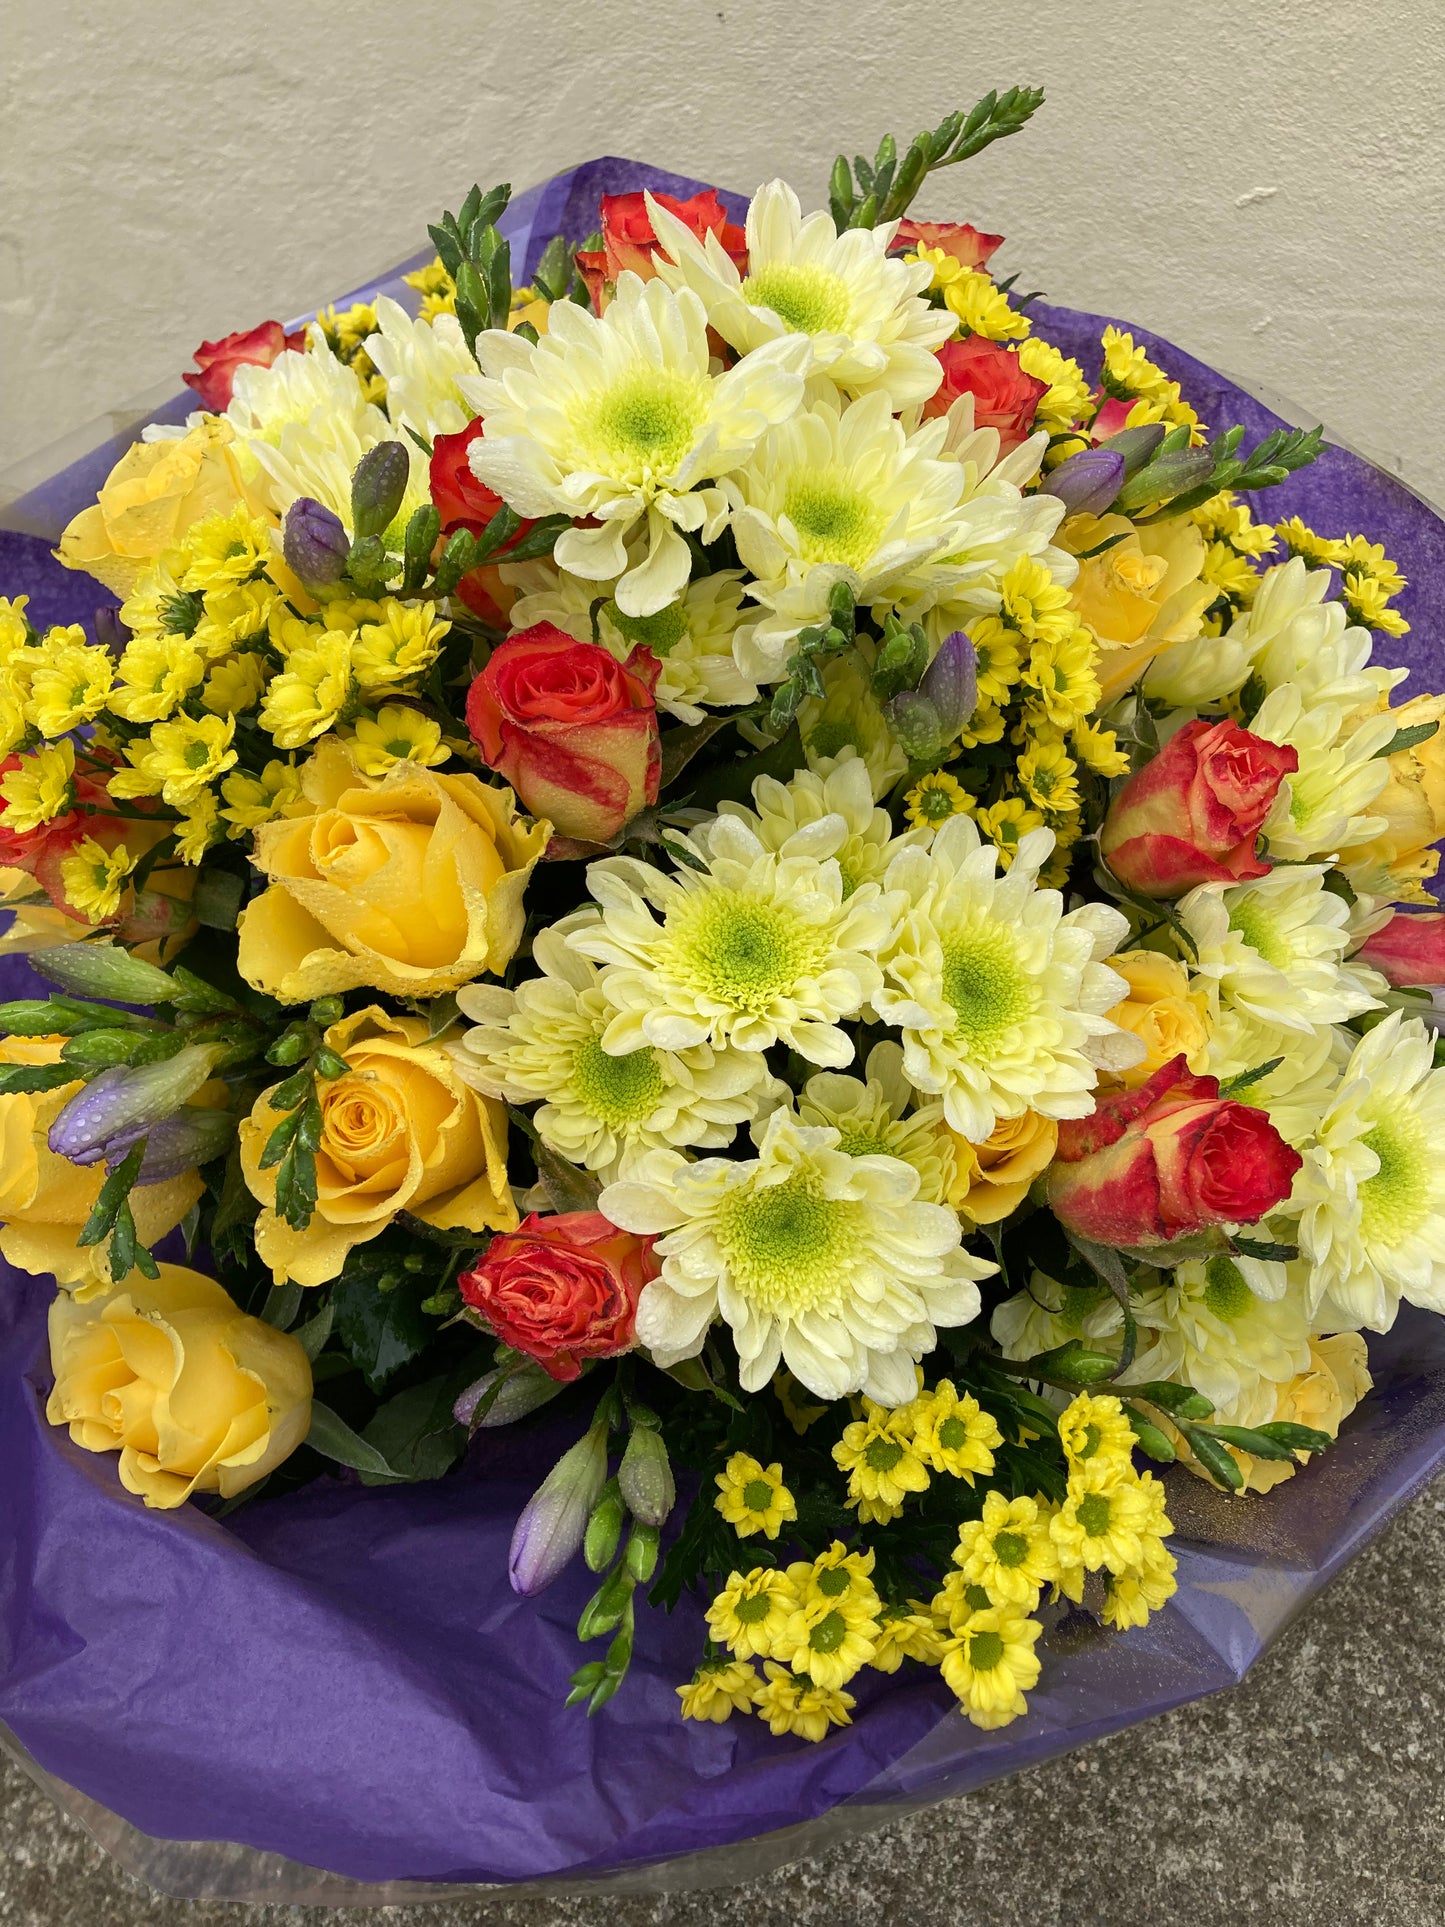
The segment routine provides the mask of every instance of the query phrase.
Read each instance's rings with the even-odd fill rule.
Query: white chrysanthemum
[[[1001,1302],[992,1313],[990,1328],[1005,1357],[1016,1360],[1028,1359],[1072,1340],[1119,1354],[1122,1342],[1123,1312],[1115,1296],[1104,1286],[1068,1286],[1034,1270],[1028,1288]]]
[[[439,434],[459,434],[474,416],[458,385],[458,376],[475,376],[479,370],[454,314],[438,313],[430,324],[412,317],[395,301],[379,294],[374,305],[380,331],[365,339],[365,351],[387,384],[386,405],[389,418],[399,429],[408,425],[429,441]]]
[[[629,616],[653,615],[683,594],[693,556],[681,530],[714,540],[727,521],[730,499],[716,483],[746,461],[764,431],[792,415],[802,398],[806,346],[792,338],[766,344],[720,377],[710,375],[705,313],[696,296],[626,272],[619,277],[616,296],[600,319],[568,301],[551,308],[548,333],[535,344],[504,330],[487,331],[476,342],[483,375],[461,378],[460,389],[486,419],[486,432],[468,451],[473,472],[523,516],[594,517],[597,526],[564,530],[554,550],[559,567],[590,581],[614,582],[617,604]],[[648,541],[646,559],[632,566],[624,538],[644,520]]]
[[[1154,658],[1146,669],[1141,686],[1147,698],[1178,708],[1192,709],[1204,707],[1241,688],[1250,673],[1250,654],[1243,640],[1236,636],[1233,629],[1216,636],[1204,634],[1171,645]]]
[[[661,1277],[644,1287],[637,1311],[637,1336],[664,1368],[699,1352],[712,1321],[720,1314],[733,1333],[744,1391],[762,1390],[781,1363],[813,1394],[831,1400],[860,1392],[890,1407],[917,1395],[916,1362],[935,1348],[938,1328],[966,1324],[979,1312],[977,1281],[996,1268],[962,1250],[956,1213],[919,1200],[919,1175],[911,1165],[893,1156],[847,1154],[835,1129],[803,1125],[792,1112],[779,1109],[756,1135],[760,1155],[754,1160],[705,1159],[692,1164],[656,1153],[644,1178],[607,1187],[599,1203],[603,1214],[626,1230],[660,1236]]]
[[[1251,668],[1269,691],[1291,682],[1298,685],[1306,706],[1321,698],[1359,705],[1375,700],[1402,679],[1404,672],[1369,667],[1373,639],[1367,629],[1350,627],[1343,603],[1324,600],[1333,583],[1329,569],[1310,569],[1297,557],[1266,570],[1249,609],[1238,618],[1230,631],[1248,650]]]
[[[1273,689],[1249,724],[1252,735],[1296,749],[1299,766],[1281,784],[1263,829],[1272,857],[1298,863],[1313,857],[1335,858],[1340,851],[1370,841],[1387,827],[1384,819],[1368,813],[1391,774],[1381,752],[1395,735],[1395,720],[1388,710],[1356,727],[1346,727],[1346,710],[1337,702],[1318,700],[1306,705],[1298,684],[1288,683]]]
[[[797,1101],[798,1116],[805,1125],[830,1127],[840,1133],[839,1148],[853,1156],[883,1155],[901,1159],[913,1167],[920,1177],[919,1199],[930,1204],[946,1204],[955,1166],[954,1142],[946,1126],[941,1101],[926,1101],[910,1111],[916,1096],[904,1073],[902,1048],[891,1040],[875,1045],[866,1062],[866,1081],[836,1072],[822,1072],[809,1079]]]
[[[930,847],[905,849],[889,864],[887,887],[907,897],[894,941],[882,958],[887,982],[872,1000],[880,1019],[903,1030],[905,1072],[917,1090],[942,1096],[949,1124],[972,1142],[986,1141],[998,1121],[1031,1109],[1053,1119],[1088,1116],[1098,1067],[1125,1068],[1144,1054],[1142,1040],[1110,1023],[1104,1013],[1129,994],[1122,978],[1099,961],[1121,948],[1129,926],[1120,911],[1095,903],[1065,915],[1060,893],[1036,887],[1037,871],[1053,851],[1053,833],[1033,830],[1020,839],[1008,875],[996,877],[997,851],[965,816],[954,816],[935,833]]]
[[[898,223],[837,234],[830,216],[820,211],[803,218],[797,195],[780,179],[759,187],[746,220],[748,275],[743,279],[714,234],[700,242],[687,226],[649,196],[647,203],[656,236],[670,261],[656,256],[659,274],[674,287],[691,289],[700,297],[712,326],[731,346],[745,352],[789,336],[807,342],[807,372],[825,374],[837,387],[852,395],[881,392],[891,411],[926,401],[940,385],[941,369],[934,352],[955,330],[954,317],[919,298],[933,278],[930,264],[891,259],[887,252]]]
[[[867,770],[875,800],[885,795],[908,769],[908,757],[873,694],[871,685],[872,645],[862,640],[854,648],[826,662],[822,672],[824,698],[806,697],[798,708],[797,721],[809,770],[824,777],[835,769],[839,758],[854,755],[861,757]]]
[[[1286,1266],[1221,1255],[1182,1264],[1158,1286],[1140,1292],[1134,1306],[1140,1329],[1138,1354],[1121,1382],[1136,1384],[1162,1379],[1188,1383],[1219,1407],[1242,1401],[1257,1401],[1256,1423],[1271,1417],[1275,1408],[1277,1386],[1309,1367],[1309,1322],[1302,1274],[1291,1285]]]
[[[1263,1066],[1275,1061],[1275,1069],[1230,1093],[1239,1101],[1264,1110],[1282,1137],[1297,1150],[1312,1138],[1322,1115],[1329,1108],[1356,1039],[1351,1032],[1324,1023],[1281,1039],[1278,1029],[1226,1004],[1218,1008],[1211,1023],[1207,1069],[1222,1081],[1258,1071]]]
[[[1383,978],[1362,964],[1344,962],[1344,951],[1352,940],[1345,901],[1324,888],[1324,865],[1288,865],[1240,885],[1203,884],[1181,900],[1177,913],[1196,945],[1195,974],[1211,981],[1222,1003],[1265,1026],[1260,1062],[1279,1052],[1266,1048],[1270,1032],[1311,1033],[1316,1026],[1337,1023],[1376,1007],[1387,986]]]
[[[1433,1038],[1420,1021],[1394,1012],[1359,1041],[1347,1066],[1334,1104],[1322,1120],[1295,1184],[1294,1201],[1303,1207],[1299,1223],[1300,1249],[1313,1263],[1310,1308],[1319,1329],[1367,1328],[1383,1332],[1392,1326],[1401,1300],[1445,1313],[1445,1070],[1433,1070]]]
[[[612,968],[603,981],[616,1014],[604,1035],[604,1049],[620,1055],[647,1045],[682,1051],[706,1042],[755,1052],[783,1041],[811,1063],[836,1068],[849,1064],[854,1050],[839,1021],[856,1016],[883,981],[875,956],[893,934],[895,903],[874,884],[863,884],[845,899],[839,863],[807,854],[773,853],[735,817],[720,817],[686,841],[702,867],[670,875],[636,858],[607,858],[588,866],[588,888],[603,908],[600,923],[568,935],[573,948]]]
[[[754,809],[732,801],[721,803],[720,814],[739,818],[769,851],[837,858],[846,898],[863,882],[882,884],[889,863],[900,850],[928,840],[929,830],[917,829],[895,836],[889,812],[876,806],[866,762],[850,747],[844,746],[826,774],[799,770],[786,785],[771,777],[758,778],[752,789]]]
[[[738,503],[732,524],[740,558],[755,577],[747,592],[769,612],[735,638],[739,663],[759,683],[783,677],[797,632],[826,616],[833,586],[846,581],[857,604],[876,608],[891,604],[906,582],[926,580],[929,563],[958,544],[964,471],[957,463],[937,459],[947,431],[944,421],[929,422],[908,436],[881,394],[845,406],[832,396],[773,430],[728,485]],[[991,504],[984,512],[1005,525],[1010,519],[1003,504]]]
[[[726,570],[689,582],[680,598],[649,617],[626,617],[610,599],[615,583],[587,581],[558,570],[548,562],[502,566],[502,580],[520,591],[508,618],[514,632],[547,621],[580,641],[592,641],[592,609],[599,600],[607,599],[597,613],[597,640],[624,662],[638,643],[650,648],[661,664],[653,695],[658,709],[691,726],[702,722],[709,710],[747,705],[756,699],[758,686],[737,668],[732,639],[742,617],[742,571]]]
[[[543,1140],[570,1161],[611,1176],[624,1175],[650,1150],[690,1145],[716,1149],[730,1144],[738,1126],[788,1098],[786,1088],[770,1076],[761,1055],[700,1045],[678,1053],[646,1046],[620,1057],[604,1051],[601,1040],[614,1013],[599,987],[596,967],[567,945],[567,931],[597,920],[585,910],[537,934],[532,953],[543,974],[512,990],[477,983],[458,993],[459,1007],[478,1025],[449,1048],[461,1076],[476,1089],[518,1105],[542,1101],[533,1121]]]
[[[281,514],[300,495],[314,498],[338,516],[349,534],[352,529],[351,482],[356,466],[368,449],[385,440],[400,441],[408,453],[411,468],[402,504],[386,536],[391,547],[400,548],[401,535],[414,510],[430,502],[427,459],[379,409],[365,401],[361,384],[351,369],[337,359],[314,327],[307,354],[281,354],[269,369],[247,364],[237,369],[232,401],[227,411],[252,461],[269,476],[271,505]]]

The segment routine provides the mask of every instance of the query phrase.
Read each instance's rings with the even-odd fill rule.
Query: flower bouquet
[[[1445,980],[1445,918],[1425,907],[1445,818],[1444,698],[1391,699],[1407,672],[1372,660],[1409,626],[1394,604],[1430,516],[1381,477],[1140,333],[1047,307],[990,267],[1002,237],[909,215],[928,177],[1024,124],[1040,96],[1019,88],[833,172],[823,213],[774,180],[750,203],[613,162],[522,197],[474,188],[395,291],[202,345],[186,403],[161,412],[62,530],[56,559],[111,592],[92,625],[40,622],[25,595],[0,603],[0,846],[14,919],[2,945],[40,975],[0,1009],[0,1249],[13,1272],[1,1422],[27,1520],[1,1711],[41,1762],[156,1835],[233,1838],[360,1878],[513,1879],[634,1864],[794,1825],[836,1805],[948,1792],[1237,1674],[1285,1610],[1249,1614],[1248,1638],[1179,1584],[1173,1520],[1222,1559],[1321,1574],[1438,1459],[1445,1343],[1407,1307],[1445,1306],[1445,1098],[1429,988]],[[266,1694],[271,1739],[219,1762],[227,1701],[197,1640],[147,1646],[184,1608],[228,1644],[241,1707]],[[226,1802],[273,1743],[290,1792]]]

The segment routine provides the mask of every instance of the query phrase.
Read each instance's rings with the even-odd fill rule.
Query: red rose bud
[[[1191,1075],[1181,1054],[1136,1089],[1103,1094],[1090,1117],[1060,1123],[1057,1153],[1048,1181],[1048,1201],[1060,1223],[1080,1236],[1110,1247],[1148,1247],[1213,1226],[1254,1223],[1288,1198],[1302,1157],[1282,1139],[1264,1111],[1218,1096],[1218,1079]]]
[[[944,375],[940,386],[923,408],[925,419],[942,415],[964,394],[973,394],[975,427],[992,427],[999,432],[1001,453],[1005,455],[1028,438],[1038,405],[1048,385],[1024,372],[1016,354],[976,334],[962,341],[949,341],[936,351]]]
[[[1084,513],[1097,516],[1103,514],[1114,501],[1125,479],[1126,463],[1122,452],[1100,447],[1081,451],[1062,462],[1042,484],[1040,492],[1047,492],[1061,500],[1069,514]]]
[[[1445,986],[1445,914],[1433,913],[1410,915],[1396,910],[1388,924],[1368,938],[1355,957],[1380,972],[1394,988],[1433,988]]]
[[[304,351],[306,342],[305,328],[287,334],[279,322],[270,319],[245,332],[235,332],[215,342],[203,342],[193,355],[199,371],[184,373],[181,380],[199,396],[205,409],[213,413],[222,413],[231,402],[235,372],[242,365],[271,366],[283,351]]]
[[[429,470],[429,484],[432,501],[441,518],[442,534],[448,535],[460,527],[478,535],[503,505],[502,498],[478,479],[470,468],[469,455],[472,445],[484,432],[484,422],[479,416],[456,434],[439,434],[434,438]]]
[[[938,248],[966,269],[983,270],[1005,237],[983,232],[968,224],[944,224],[916,221],[906,218],[899,221],[891,250],[913,252],[923,248]]]
[[[1270,866],[1255,856],[1255,842],[1284,778],[1298,769],[1297,751],[1253,735],[1228,720],[1213,724],[1198,718],[1177,732],[1158,754],[1128,780],[1113,801],[1101,830],[1101,850],[1111,870],[1128,888],[1153,898],[1179,897],[1203,883],[1236,883],[1268,874]]]
[[[511,784],[530,813],[549,819],[561,835],[601,842],[609,840],[642,808],[656,801],[660,777],[660,741],[652,691],[661,668],[653,654],[637,647],[623,665],[600,645],[576,641],[551,624],[540,624],[501,643],[472,685],[467,702],[467,725],[486,762]]]
[[[499,1339],[536,1362],[554,1379],[567,1382],[578,1377],[585,1359],[613,1356],[633,1348],[636,1306],[643,1287],[661,1271],[652,1256],[653,1239],[622,1232],[599,1212],[577,1212],[551,1216],[530,1215],[516,1232],[494,1238],[478,1268],[462,1274],[457,1282],[464,1301],[482,1314]]]
[[[657,276],[653,253],[658,244],[642,191],[601,197],[601,249],[577,251],[576,262],[588,286],[594,310],[600,313],[621,272],[628,269],[647,281]],[[691,230],[701,242],[708,233],[716,234],[726,253],[744,275],[746,271],[746,238],[744,229],[730,222],[715,190],[709,189],[685,200],[657,192],[652,198]]]

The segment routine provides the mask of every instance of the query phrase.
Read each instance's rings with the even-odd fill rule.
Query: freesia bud
[[[918,691],[934,706],[942,738],[945,744],[958,734],[970,720],[977,705],[977,658],[973,643],[963,631],[953,631],[946,638],[921,680]]]
[[[132,632],[121,619],[118,611],[108,605],[96,609],[94,620],[95,642],[117,658],[122,654]]]
[[[1102,446],[1080,451],[1060,464],[1041,486],[1041,492],[1046,492],[1061,500],[1070,514],[1083,513],[1100,516],[1107,511],[1120,491],[1126,476],[1126,464],[1123,454],[1110,447]]]
[[[306,588],[323,588],[335,583],[344,570],[351,545],[340,518],[314,498],[303,496],[294,501],[287,510],[283,536],[283,550],[286,563]]]
[[[903,691],[886,706],[886,715],[897,739],[912,760],[923,761],[936,754],[946,739],[938,711],[932,701],[920,691]]]
[[[483,1376],[461,1394],[454,1405],[454,1416],[459,1424],[480,1429],[498,1428],[516,1422],[556,1397],[565,1387],[565,1382],[554,1379],[538,1365],[530,1361],[518,1369],[499,1367]],[[502,1385],[480,1418],[476,1417],[477,1409],[500,1379]]]
[[[583,1545],[589,1518],[607,1481],[607,1421],[602,1418],[560,1459],[526,1505],[514,1528],[509,1555],[509,1577],[513,1590],[524,1597],[537,1594],[554,1581]]]
[[[1121,430],[1097,444],[1102,449],[1119,454],[1124,458],[1126,476],[1132,476],[1150,460],[1164,439],[1167,431],[1164,422],[1139,425]]]
[[[1120,513],[1128,514],[1148,504],[1178,495],[1208,479],[1214,471],[1214,458],[1207,449],[1177,449],[1152,461],[1127,481],[1116,499],[1115,506]]]
[[[128,1148],[144,1134],[147,1146],[136,1181],[141,1186],[158,1183],[190,1172],[227,1152],[235,1137],[237,1121],[234,1113],[210,1108],[186,1106],[156,1125],[132,1129],[110,1144],[106,1159],[112,1166],[120,1162]]]
[[[675,1485],[665,1444],[659,1432],[651,1426],[634,1425],[618,1474],[619,1489],[630,1513],[641,1525],[658,1528],[665,1522],[675,1503]]]
[[[354,539],[359,542],[370,536],[381,536],[393,522],[401,506],[410,475],[410,459],[404,444],[387,440],[369,449],[358,464],[352,478],[352,510]]]
[[[128,953],[122,946],[106,942],[87,942],[55,946],[35,953],[30,962],[38,974],[74,994],[127,1004],[142,1005],[168,1001],[178,995],[181,988],[166,972]]]
[[[90,1164],[110,1155],[114,1146],[129,1146],[175,1112],[207,1081],[217,1060],[226,1053],[224,1045],[186,1046],[171,1057],[137,1067],[117,1066],[103,1071],[65,1105],[49,1130],[49,1149],[74,1163]]]

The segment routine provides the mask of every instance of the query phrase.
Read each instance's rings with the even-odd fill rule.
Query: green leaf
[[[732,718],[726,713],[710,715],[697,725],[669,730],[661,736],[661,770],[658,789],[665,791],[675,782],[692,759],[719,731],[728,726]]]
[[[1400,751],[1411,748],[1435,736],[1440,726],[1438,720],[1405,727],[1397,731],[1390,741],[1374,753],[1376,759],[1387,759]]]
[[[466,1448],[467,1432],[454,1419],[452,1408],[462,1386],[455,1371],[408,1388],[381,1405],[364,1429],[363,1438],[384,1456],[394,1478],[418,1481],[440,1478],[459,1459]],[[372,1482],[374,1475],[363,1473],[363,1484]]]
[[[0,1069],[0,1095],[16,1093],[35,1093],[50,1090],[76,1081],[77,1071],[73,1063],[61,1062],[56,1064],[29,1066],[10,1066]]]
[[[1124,1343],[1114,1369],[1116,1373],[1123,1373],[1132,1364],[1137,1344],[1137,1328],[1130,1300],[1130,1282],[1118,1253],[1104,1246],[1068,1233],[1068,1243],[1107,1287],[1120,1305],[1124,1321]]]
[[[345,1272],[332,1288],[336,1335],[373,1390],[378,1390],[402,1367],[418,1356],[432,1339],[434,1328],[421,1310],[410,1280],[386,1292],[379,1290],[375,1269],[364,1265]]]
[[[1272,1074],[1284,1061],[1282,1055],[1270,1059],[1260,1065],[1225,1079],[1220,1083],[1220,1097],[1232,1097]]]
[[[305,1442],[323,1456],[364,1473],[393,1477],[392,1469],[384,1455],[376,1446],[357,1434],[328,1405],[312,1400],[311,1423]]]
[[[245,893],[245,880],[233,871],[218,867],[208,861],[200,870],[197,876],[193,900],[193,909],[198,922],[208,927],[228,931],[236,928]]]
[[[1299,1258],[1299,1247],[1294,1244],[1252,1239],[1236,1233],[1231,1240],[1232,1246],[1236,1253],[1258,1261],[1287,1263]]]
[[[282,1285],[274,1286],[269,1293],[260,1313],[262,1320],[277,1330],[286,1331],[291,1329],[302,1301],[302,1287],[289,1279]],[[308,1356],[315,1358],[315,1352],[308,1352]]]
[[[570,1163],[539,1139],[532,1145],[539,1178],[546,1190],[554,1211],[561,1213],[596,1210],[602,1187],[594,1175]]]
[[[125,1157],[106,1179],[77,1240],[79,1246],[92,1246],[102,1242],[117,1225],[121,1211],[138,1176],[144,1156],[146,1139],[142,1139],[130,1148]],[[123,1277],[132,1266],[128,1265],[117,1276]]]

